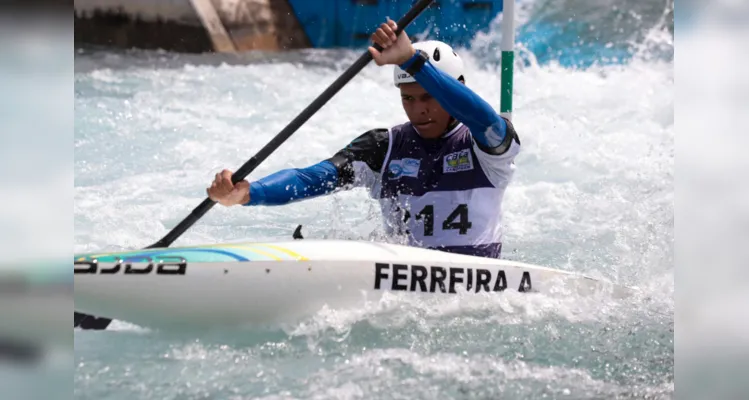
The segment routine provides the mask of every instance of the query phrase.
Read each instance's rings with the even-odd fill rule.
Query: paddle
[[[298,129],[372,60],[371,54],[365,50],[358,60],[352,65],[335,81],[265,146],[256,155],[251,158],[232,175],[232,182],[236,184],[242,180],[270,155]],[[182,234],[217,203],[207,198],[198,206],[182,221],[165,236],[161,240],[145,248],[155,248],[168,247]],[[397,27],[396,36],[419,15],[433,0],[419,0],[397,23]],[[374,47],[379,51],[383,49],[376,43]]]
[[[232,176],[232,182],[235,184],[246,178],[259,165],[294,133],[372,60],[372,56],[366,49],[356,62],[352,65],[306,108],[295,118],[265,146],[239,168]],[[144,249],[168,247],[217,203],[207,197],[184,219],[161,239]],[[400,34],[417,16],[431,4],[434,0],[419,0],[411,8],[397,23],[396,35]],[[84,329],[105,329],[111,320],[104,318],[97,318],[75,312],[74,326],[80,326]],[[373,44],[378,51],[382,50],[381,46]],[[88,321],[89,317],[94,320]]]

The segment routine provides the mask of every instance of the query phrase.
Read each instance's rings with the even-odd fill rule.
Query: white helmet
[[[414,43],[413,46],[416,50],[421,50],[429,55],[429,62],[437,68],[451,76],[457,79],[464,76],[463,62],[452,47],[440,41],[432,40]],[[398,65],[394,65],[394,84],[397,88],[401,84],[415,82],[415,79],[409,74],[403,70]]]

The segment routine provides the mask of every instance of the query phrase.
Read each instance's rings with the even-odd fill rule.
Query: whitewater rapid
[[[433,303],[393,301],[368,310],[326,310],[282,334],[179,339],[118,322],[110,335],[76,331],[76,395],[82,398],[254,397],[259,398],[367,398],[378,397],[431,398],[440,390],[457,398],[567,396],[581,398],[673,395],[674,79],[672,58],[641,56],[629,61],[580,69],[526,55],[520,58],[515,72],[513,121],[523,145],[514,179],[504,198],[505,258],[575,271],[643,288],[643,296],[627,301],[537,298],[532,301],[510,297],[478,301],[449,300]],[[205,190],[218,170],[238,168],[287,124],[359,56],[358,51],[307,51],[279,56],[236,58],[171,54],[163,52],[93,52],[81,49],[76,57],[75,98],[75,252],[140,248],[159,240],[205,198]],[[365,239],[382,228],[377,204],[360,189],[280,207],[215,207],[174,244],[289,239],[296,225],[303,224],[305,237]],[[390,69],[369,65],[250,175],[252,179],[286,168],[309,166],[333,154],[362,132],[406,121]],[[467,66],[467,85],[499,110],[499,72],[481,48],[462,52]],[[662,30],[644,29],[660,51],[669,43]]]

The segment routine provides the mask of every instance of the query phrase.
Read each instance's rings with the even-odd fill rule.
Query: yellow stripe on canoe
[[[291,250],[274,245],[270,244],[256,244],[259,246],[263,246],[274,249],[278,251],[286,254],[298,260],[302,260],[305,261],[309,259]]]

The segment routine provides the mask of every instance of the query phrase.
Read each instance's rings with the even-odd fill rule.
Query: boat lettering
[[[118,257],[116,262],[100,263],[97,259],[87,260],[75,261],[74,266],[74,274],[87,274],[110,275],[114,274],[133,275],[147,275],[151,274],[160,275],[186,275],[187,262],[184,258],[177,256],[161,256],[156,263],[149,257],[143,257],[131,260],[127,259],[124,261]]]
[[[487,292],[494,291],[504,291],[508,286],[508,279],[505,271],[500,269],[493,273],[490,269],[476,268],[450,267],[413,265],[403,264],[375,263],[374,290],[388,289],[395,291],[456,293],[456,285],[464,285],[466,291],[477,293],[481,291]],[[521,292],[532,291],[532,282],[530,272],[524,270],[517,290]]]

